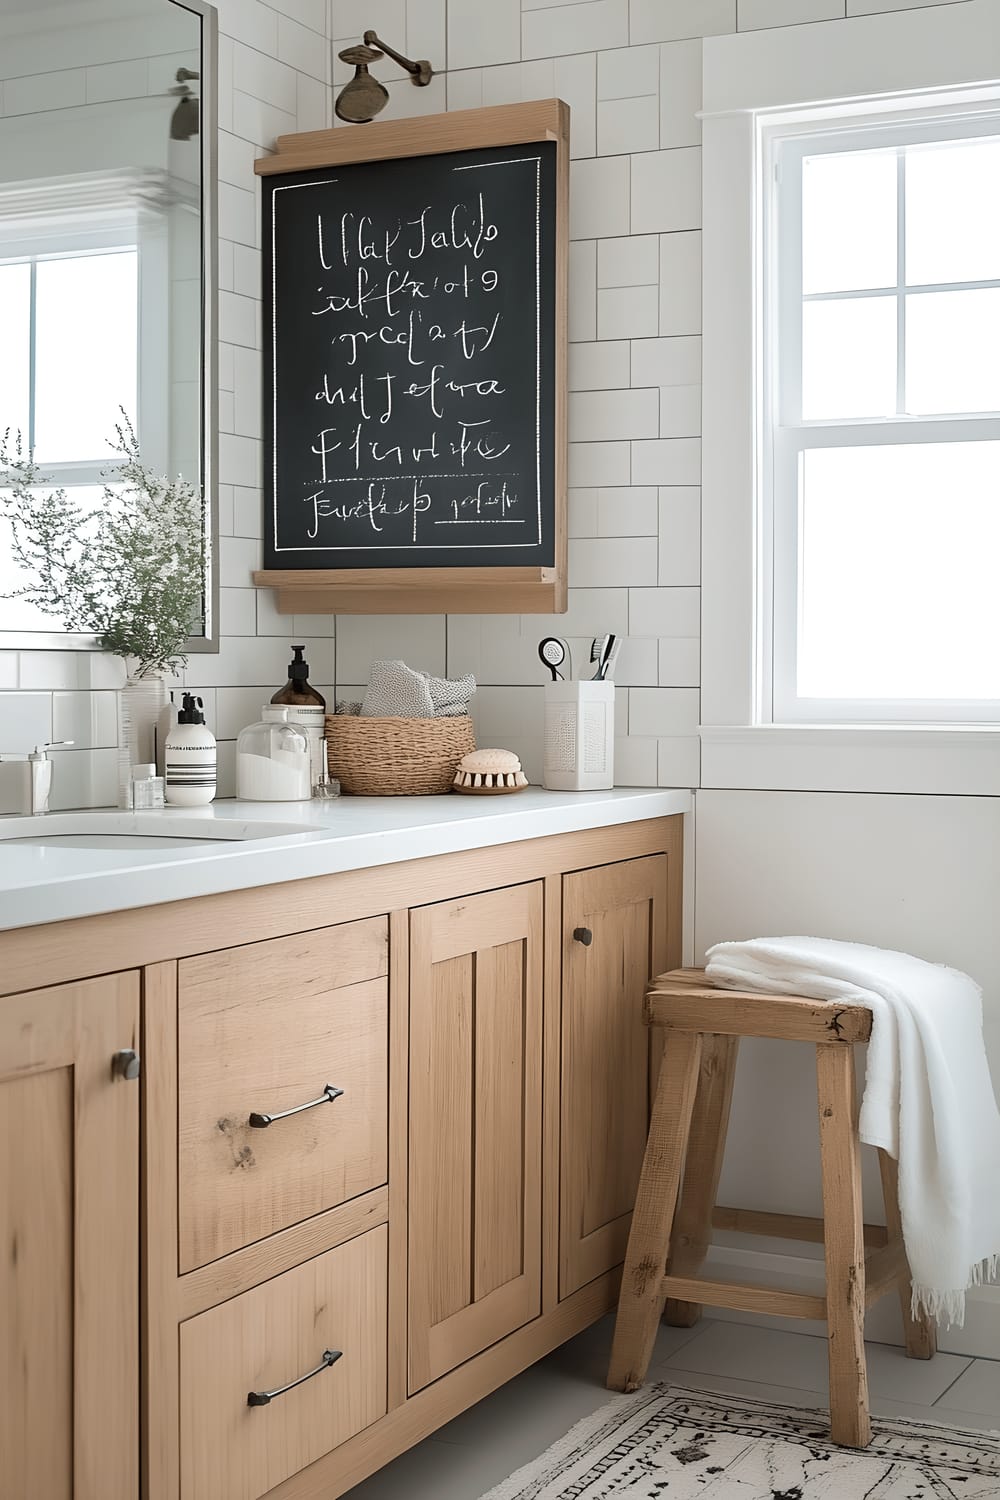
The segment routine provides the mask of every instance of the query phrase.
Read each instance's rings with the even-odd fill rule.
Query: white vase
[[[143,677],[128,677],[124,685],[118,692],[118,805],[123,808],[129,805],[131,766],[155,762],[154,733],[159,713],[166,703],[167,689],[162,675],[150,674]]]

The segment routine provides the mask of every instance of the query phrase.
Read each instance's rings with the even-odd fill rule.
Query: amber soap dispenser
[[[289,665],[287,683],[272,696],[271,702],[274,706],[288,708],[287,721],[305,729],[309,746],[312,783],[316,787],[323,779],[325,752],[325,729],[326,699],[308,682],[309,666],[304,659],[304,645],[292,645],[293,659]]]

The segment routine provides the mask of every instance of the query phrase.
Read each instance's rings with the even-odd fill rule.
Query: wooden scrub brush
[[[465,755],[460,762],[454,778],[453,790],[460,793],[474,795],[493,795],[514,793],[526,787],[528,782],[521,769],[520,761],[514,753],[503,749],[488,748],[476,750]]]

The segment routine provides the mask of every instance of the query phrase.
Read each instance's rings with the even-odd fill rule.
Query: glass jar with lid
[[[238,738],[236,762],[237,797],[242,800],[271,802],[309,800],[312,795],[311,759],[307,736],[299,726],[288,722],[289,711],[287,707],[267,705],[262,708],[262,720],[243,728]]]

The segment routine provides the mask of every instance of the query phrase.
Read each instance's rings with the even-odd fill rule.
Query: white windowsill
[[[702,728],[701,786],[705,789],[749,789],[986,796],[1000,796],[1000,727],[953,728],[946,726],[711,726]]]

